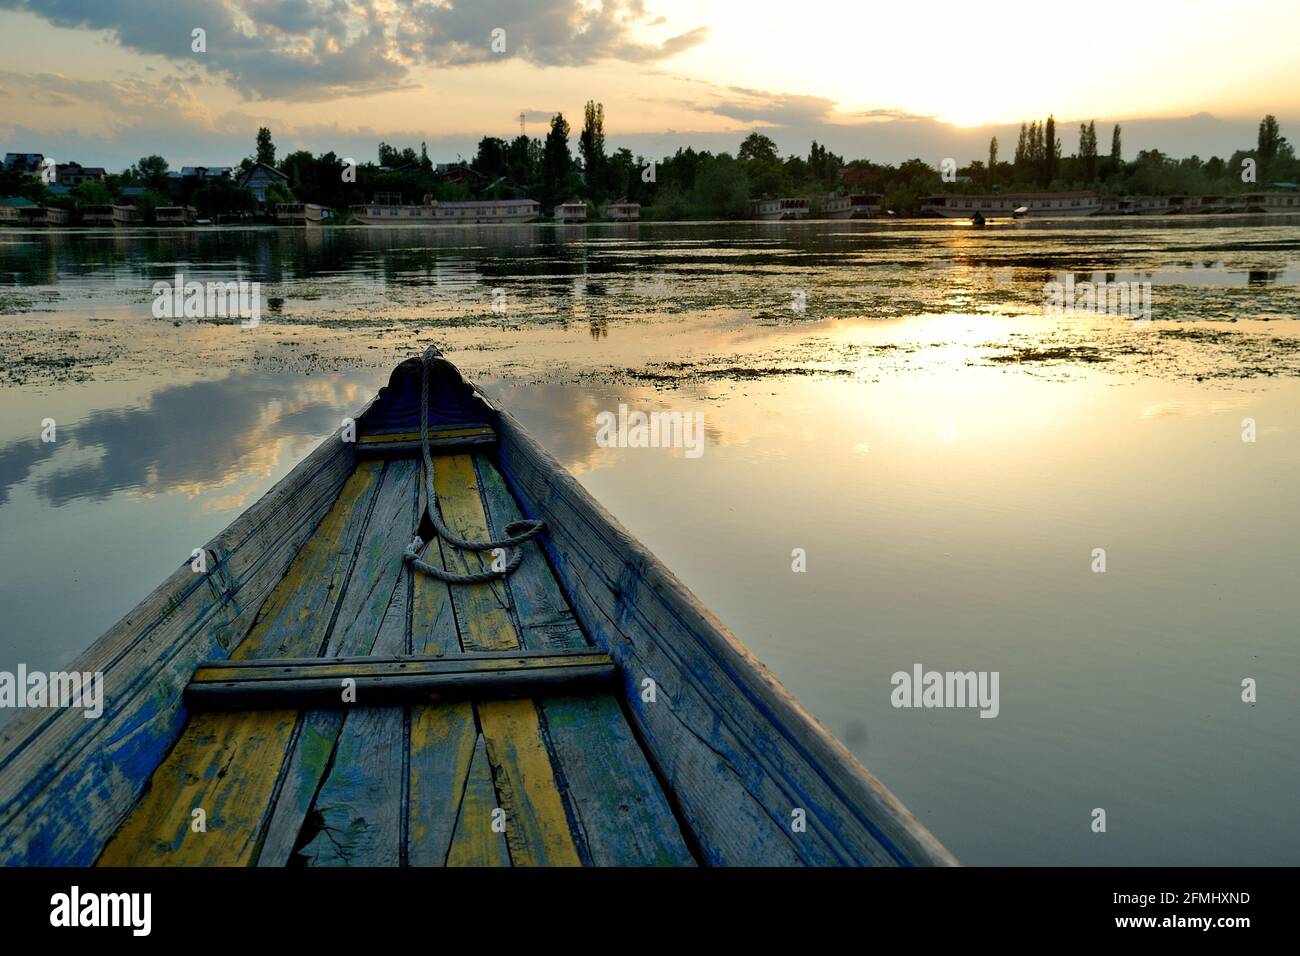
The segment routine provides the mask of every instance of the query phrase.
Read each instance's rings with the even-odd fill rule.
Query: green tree
[[[1121,134],[1121,128],[1119,124],[1115,124],[1113,129],[1110,153],[1110,158],[1117,168],[1122,161]]]
[[[276,151],[269,128],[259,127],[256,138],[256,146],[255,161],[274,167]]]
[[[161,190],[166,188],[168,181],[167,175],[168,169],[168,162],[162,157],[156,154],[142,157],[131,167],[129,174],[132,181],[156,190]]]
[[[474,169],[485,176],[495,178],[506,174],[507,168],[507,153],[508,145],[504,140],[496,137],[483,137],[478,143],[476,155],[472,163]]]
[[[990,141],[988,159],[988,183],[990,191],[993,189],[998,156],[998,141],[995,135]]]
[[[1045,127],[1043,149],[1044,147],[1043,184],[1046,188],[1055,180],[1059,170],[1060,150],[1060,141],[1056,138],[1054,116],[1049,114]]]
[[[603,126],[603,104],[588,100],[584,108],[584,126],[579,138],[579,149],[582,156],[589,192],[595,195],[603,192],[605,187],[605,138]]]
[[[742,142],[739,148],[737,158],[742,161],[755,161],[776,162],[778,158],[776,143],[768,137],[757,132],[751,132]]]
[[[561,113],[557,113],[552,119],[544,144],[542,159],[542,187],[545,198],[544,202],[548,204],[563,202],[570,187],[570,177],[573,167],[573,161],[569,145],[570,126]]]

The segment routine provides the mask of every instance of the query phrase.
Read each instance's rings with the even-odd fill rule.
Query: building
[[[624,197],[607,204],[604,215],[610,220],[623,222],[639,220],[641,207],[639,203],[631,202]]]
[[[821,206],[821,215],[827,219],[851,219],[873,218],[880,215],[883,197],[879,194],[856,194],[849,196],[830,194],[823,198]]]
[[[55,168],[55,182],[60,185],[72,188],[86,182],[103,182],[108,175],[103,167],[84,167],[80,164],[75,162],[57,164]]]
[[[129,226],[138,222],[138,213],[132,206],[107,204],[93,204],[80,207],[81,224],[90,227],[112,227]]]
[[[259,204],[265,204],[267,190],[273,186],[277,186],[285,192],[289,191],[287,176],[269,165],[262,163],[255,163],[246,170],[238,175],[237,180],[238,185],[249,189],[254,193]]]
[[[472,188],[483,184],[487,181],[487,177],[479,173],[466,163],[461,162],[453,164],[436,164],[434,173],[445,182],[465,185]]]
[[[13,170],[35,174],[39,173],[45,161],[44,153],[15,153],[5,153],[4,164],[5,170]]]
[[[367,225],[492,224],[529,222],[539,217],[540,205],[536,200],[526,199],[502,200],[478,200],[447,202],[435,202],[427,195],[421,205],[404,205],[380,200],[380,196],[376,196],[376,201],[370,204],[350,207],[352,221]]]
[[[986,218],[993,217],[1008,218],[1023,208],[1026,215],[1041,218],[1076,217],[1099,214],[1102,205],[1094,191],[1063,191],[1028,193],[998,193],[986,195],[940,194],[928,197],[921,205],[921,215],[948,218],[972,218],[977,212]]]

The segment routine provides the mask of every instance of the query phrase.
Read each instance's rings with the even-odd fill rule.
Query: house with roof
[[[3,166],[7,170],[14,170],[22,172],[38,173],[45,161],[44,153],[20,153],[10,152],[5,154]]]
[[[472,188],[487,182],[487,177],[475,170],[467,163],[462,161],[457,163],[441,163],[436,165],[434,172],[442,181],[458,184],[462,184]]]
[[[70,162],[55,165],[55,180],[60,186],[74,187],[85,182],[103,182],[107,176],[106,170],[101,167],[83,167],[80,163]]]
[[[289,191],[288,178],[285,174],[266,164],[258,162],[254,164],[239,174],[236,180],[238,185],[250,189],[255,195],[260,205],[266,201],[266,192],[272,186],[277,186],[284,190]]]

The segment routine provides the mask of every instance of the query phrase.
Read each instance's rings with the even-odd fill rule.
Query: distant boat
[[[821,206],[821,217],[828,219],[856,219],[873,218],[881,215],[881,204],[882,196],[878,194],[856,194],[847,196],[831,194],[823,198]]]
[[[350,213],[352,221],[366,225],[395,226],[399,225],[502,224],[530,222],[538,218],[541,203],[531,199],[454,201],[439,202],[426,195],[421,205],[405,205],[378,203],[351,206]]]
[[[487,401],[436,349],[401,363],[375,399],[199,551],[70,665],[76,676],[102,674],[101,713],[87,720],[81,707],[23,709],[0,733],[0,865],[442,866],[951,865],[956,861],[924,827],[822,727],[687,588],[508,413]],[[507,549],[504,578],[487,550],[464,549],[432,526],[430,508],[462,539],[525,538]],[[469,572],[492,579],[475,583],[438,578]]]
[[[1097,194],[1091,191],[1072,191],[1068,192],[1015,193],[979,195],[937,194],[923,200],[920,211],[923,216],[934,216],[946,218],[968,218],[978,211],[987,217],[1005,217],[1021,206],[1038,218],[1078,217],[1099,214],[1101,207]]]
[[[110,204],[92,204],[81,207],[80,211],[82,224],[89,227],[123,227],[137,224],[138,220],[136,211],[134,207]]]
[[[556,223],[586,223],[588,219],[588,210],[585,203],[575,199],[556,205],[553,215]]]
[[[322,224],[326,216],[326,210],[324,206],[312,203],[295,202],[277,204],[276,211],[276,221],[278,225],[295,226],[305,225],[309,226]]]
[[[753,218],[761,220],[772,221],[806,219],[810,214],[810,200],[801,198],[777,198],[773,199],[758,199],[750,201]]]
[[[980,227],[985,226],[986,222],[985,217],[977,210],[974,215],[969,218],[973,226]]]
[[[1021,205],[1012,211],[1012,218],[1017,219],[1025,218],[1028,215],[1029,211],[1028,207]]]
[[[624,197],[608,204],[605,208],[604,214],[607,219],[618,222],[638,221],[640,216],[641,204],[629,201]]]

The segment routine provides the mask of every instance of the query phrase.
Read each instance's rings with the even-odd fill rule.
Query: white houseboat
[[[610,220],[618,222],[639,221],[641,204],[632,202],[623,197],[618,200],[610,203],[605,208],[605,217]]]
[[[1009,218],[1019,208],[1024,207],[1026,215],[1037,218],[1078,217],[1099,214],[1102,205],[1094,191],[1063,191],[1063,192],[1007,193],[984,195],[964,195],[942,194],[928,197],[921,206],[922,215],[950,218],[969,218],[978,213],[987,218]]]
[[[588,218],[588,213],[586,204],[577,200],[558,204],[554,208],[554,218],[557,223],[586,223]]]
[[[1247,194],[1244,197],[1245,211],[1252,213],[1300,213],[1300,193],[1294,192],[1264,192]]]
[[[810,200],[801,198],[776,198],[774,199],[760,199],[752,200],[751,204],[752,214],[755,219],[771,221],[806,219],[810,214]]]
[[[822,217],[828,219],[850,219],[873,218],[881,214],[882,195],[877,194],[857,194],[846,196],[830,194],[822,199]]]
[[[68,212],[62,208],[50,206],[33,205],[18,207],[18,225],[28,227],[60,226],[68,224],[69,218]]]
[[[196,217],[196,210],[190,206],[160,206],[155,209],[155,223],[159,226],[185,226],[192,225]]]
[[[1128,196],[1119,198],[1117,211],[1121,215],[1157,215],[1169,212],[1170,206],[1170,197],[1164,196]]]
[[[295,226],[306,225],[304,226],[320,225],[327,218],[325,206],[312,203],[295,202],[276,204],[276,221],[278,225]]]
[[[121,227],[135,225],[138,219],[136,210],[130,206],[107,204],[94,204],[81,207],[81,221],[83,225],[93,227]]]
[[[352,220],[367,225],[490,224],[531,222],[539,216],[540,204],[534,199],[450,201],[438,202],[425,195],[422,205],[403,205],[380,203],[352,206],[350,210]]]

